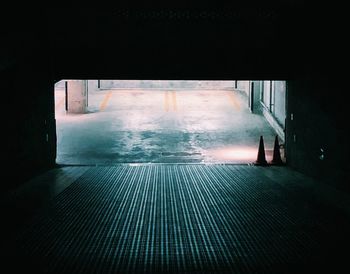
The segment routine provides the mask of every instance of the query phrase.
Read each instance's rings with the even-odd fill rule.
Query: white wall
[[[234,89],[234,81],[208,81],[186,80],[100,80],[100,85],[102,89],[136,89],[143,88],[148,89],[146,88],[169,89],[184,89],[188,88],[195,89]]]
[[[286,95],[286,81],[274,81],[274,115],[277,120],[280,124],[284,126],[285,122],[286,110],[286,99],[285,101]]]
[[[248,97],[249,95],[250,81],[237,81],[237,89],[246,93]]]

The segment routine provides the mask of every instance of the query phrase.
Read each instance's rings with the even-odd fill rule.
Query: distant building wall
[[[234,81],[208,81],[186,80],[98,80],[100,85],[100,89],[134,89],[143,88],[148,89],[146,88],[169,89],[188,89],[186,88],[195,89],[234,89]],[[88,81],[91,82],[92,80]]]

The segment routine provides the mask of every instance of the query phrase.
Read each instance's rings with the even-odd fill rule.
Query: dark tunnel
[[[346,83],[339,65],[345,58],[344,26],[339,8],[323,4],[316,6],[298,1],[237,2],[228,5],[197,3],[182,5],[146,5],[125,6],[121,4],[74,7],[6,8],[0,19],[0,79],[3,102],[1,210],[2,226],[1,265],[12,274],[30,270],[39,273],[261,273],[340,272],[347,263],[350,224],[349,149]],[[248,159],[226,158],[230,148],[246,157],[248,149],[236,150],[249,147]],[[282,152],[282,162],[270,162]],[[280,142],[277,156],[274,142],[277,138]],[[261,135],[265,141],[265,147],[260,147]],[[266,154],[267,162],[259,162]]]

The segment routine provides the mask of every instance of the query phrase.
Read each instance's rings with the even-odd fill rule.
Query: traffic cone
[[[266,161],[264,145],[263,136],[260,136],[259,146],[257,159],[255,163],[255,165],[267,165],[267,161]]]
[[[283,163],[282,159],[281,158],[280,151],[280,147],[278,139],[278,136],[276,135],[274,144],[273,157],[271,163],[271,164],[276,165],[282,165]]]

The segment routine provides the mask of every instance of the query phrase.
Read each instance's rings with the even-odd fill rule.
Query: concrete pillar
[[[254,105],[255,89],[254,82],[253,80],[250,84],[249,91],[248,102],[248,106],[251,112],[254,113]]]
[[[67,83],[67,96],[66,101],[67,99],[67,105],[66,105],[68,114],[69,113],[85,113],[87,109],[87,81],[85,80],[68,80]]]
[[[262,85],[262,81],[251,81],[250,83],[249,102],[249,106],[252,112],[253,113],[257,114],[261,114],[260,100],[261,94]]]
[[[250,88],[250,81],[244,80],[240,81],[237,82],[238,90],[244,91],[247,95],[248,96],[249,96]]]

